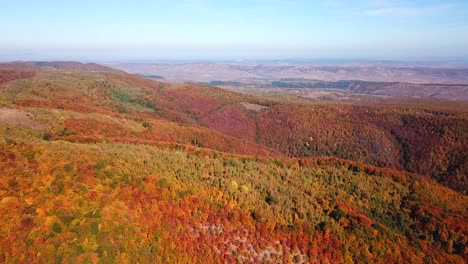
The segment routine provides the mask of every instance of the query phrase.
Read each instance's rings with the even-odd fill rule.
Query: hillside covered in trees
[[[368,104],[293,102],[277,99],[269,99],[231,92],[219,88],[189,84],[169,84],[92,65],[87,67],[60,63],[41,65],[31,63],[27,65],[11,64],[0,66],[0,209],[0,262],[13,263],[43,262],[74,263],[220,263],[317,263],[464,263],[468,262],[467,185],[468,111],[465,103],[447,104],[440,100],[433,103]]]

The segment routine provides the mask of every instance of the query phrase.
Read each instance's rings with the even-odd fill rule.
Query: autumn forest
[[[18,63],[0,63],[0,263],[466,263],[468,259],[468,118],[467,103],[459,102],[402,99],[380,103],[318,102],[257,96],[204,85],[158,81],[99,65],[61,62],[56,64]]]

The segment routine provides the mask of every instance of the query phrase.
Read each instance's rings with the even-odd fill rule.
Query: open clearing
[[[246,109],[251,110],[258,112],[264,109],[268,108],[268,107],[257,104],[254,104],[245,102],[241,102],[241,103]]]
[[[32,114],[24,111],[14,109],[6,108],[0,108],[0,123],[4,123],[12,125],[19,125],[29,127],[38,130],[46,129],[49,125],[37,122]]]

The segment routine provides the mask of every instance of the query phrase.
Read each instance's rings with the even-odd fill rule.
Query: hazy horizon
[[[350,2],[337,0],[303,1],[264,0],[225,2],[206,0],[187,0],[168,3],[161,1],[145,1],[137,3],[130,1],[90,1],[68,2],[49,0],[43,1],[3,2],[0,14],[0,20],[4,26],[0,30],[3,40],[0,44],[0,61],[21,60],[78,60],[99,61],[120,60],[191,59],[195,60],[280,59],[289,58],[383,60],[438,60],[468,60],[468,55],[468,3],[459,0],[445,1],[405,1],[363,0]]]
[[[318,59],[308,58],[290,58],[278,59],[274,58],[264,59],[209,59],[205,58],[197,59],[178,59],[172,58],[138,59],[91,59],[69,58],[32,58],[4,60],[0,59],[0,63],[23,62],[33,61],[44,62],[66,62],[95,63],[111,67],[118,67],[117,65],[127,66],[134,65],[156,65],[197,64],[218,64],[241,65],[250,65],[291,66],[298,65],[324,67],[330,66],[335,67],[373,67],[396,68],[417,68],[464,69],[468,69],[468,60],[461,59],[457,60],[388,60],[366,59],[350,59],[322,58]]]

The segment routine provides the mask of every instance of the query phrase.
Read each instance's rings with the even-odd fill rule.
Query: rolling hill
[[[102,65],[94,63],[83,63],[72,61],[15,61],[8,63],[1,63],[0,68],[13,68],[17,69],[32,68],[47,68],[67,70],[95,71],[102,72],[118,72],[123,73],[122,71]]]
[[[54,258],[58,262],[148,262],[169,263],[270,262],[275,263],[340,262],[395,263],[420,262],[463,263],[468,260],[467,189],[467,111],[464,104],[454,107],[438,100],[436,106],[409,102],[398,104],[369,104],[290,102],[237,93],[213,87],[190,84],[169,84],[103,68],[72,63],[19,64],[0,64],[0,175],[0,262],[46,262]]]

